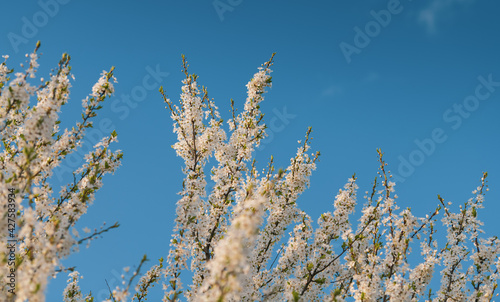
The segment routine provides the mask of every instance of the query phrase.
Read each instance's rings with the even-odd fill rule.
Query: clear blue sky
[[[63,126],[71,126],[79,117],[81,99],[87,95],[103,69],[116,65],[117,91],[100,113],[99,120],[104,120],[101,129],[116,129],[119,136],[117,147],[124,151],[123,166],[112,176],[107,176],[94,204],[77,226],[95,228],[105,221],[109,224],[119,221],[122,225],[65,261],[67,266],[76,266],[85,278],[81,283],[84,292],[91,290],[100,299],[106,288],[104,280],[116,285],[115,272],[121,273],[123,267],[136,265],[145,252],[153,261],[167,254],[175,207],[182,181],[181,162],[170,147],[175,141],[171,120],[158,91],[159,81],[172,100],[178,100],[181,84],[181,53],[186,55],[192,71],[200,76],[199,83],[205,86],[228,120],[230,97],[240,109],[245,99],[245,85],[260,65],[276,52],[272,87],[262,107],[266,122],[273,123],[272,136],[256,154],[262,168],[273,153],[279,166],[286,166],[309,126],[313,127],[313,150],[321,150],[321,160],[312,178],[311,187],[298,202],[315,220],[321,212],[329,211],[335,195],[353,173],[357,172],[361,203],[377,171],[376,148],[382,148],[391,171],[400,177],[396,189],[401,207],[411,206],[420,216],[437,206],[437,193],[458,205],[468,199],[484,171],[488,171],[490,189],[481,215],[488,235],[499,234],[500,166],[498,157],[500,120],[500,40],[499,3],[495,1],[451,0],[417,1],[404,0],[340,1],[146,1],[39,1],[3,1],[0,31],[0,54],[10,54],[9,67],[17,67],[39,39],[42,43],[39,76],[47,76],[64,51],[71,55],[74,75],[71,102],[63,108]],[[67,277],[61,274],[48,288],[48,301],[60,301]],[[71,175],[60,168],[54,178],[55,192]],[[76,157],[68,168],[81,164]],[[213,3],[221,6],[219,13]]]

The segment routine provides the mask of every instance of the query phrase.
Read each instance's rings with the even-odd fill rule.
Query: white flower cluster
[[[479,301],[491,301],[497,286],[500,250],[497,238],[483,239],[478,237],[481,223],[477,218],[477,210],[482,207],[484,178],[475,198],[466,203],[460,213],[454,214],[443,204],[424,218],[415,217],[409,208],[400,210],[396,203],[395,185],[379,150],[380,182],[376,179],[371,193],[366,196],[368,201],[363,207],[357,228],[351,225],[356,203],[357,189],[356,178],[352,177],[335,198],[334,211],[322,214],[315,230],[309,216],[297,207],[297,199],[307,187],[319,153],[309,155],[311,129],[307,131],[306,139],[286,169],[275,172],[272,158],[267,171],[261,178],[253,163],[248,167],[255,147],[266,134],[259,107],[266,87],[270,86],[271,60],[262,66],[247,85],[248,96],[241,114],[235,115],[233,100],[233,118],[228,121],[231,136],[221,129],[222,122],[214,104],[209,100],[205,88],[201,94],[195,75],[189,75],[184,61],[185,80],[179,108],[164,96],[171,112],[178,141],[173,147],[185,162],[184,172],[186,176],[181,198],[177,204],[177,219],[165,272],[165,301],[178,301],[182,295],[189,301],[345,301],[351,299],[358,301],[417,301],[425,299],[429,301],[468,301],[477,297]],[[446,210],[443,222],[448,228],[448,241],[441,247],[435,238],[437,216],[442,207]],[[211,170],[214,185],[211,193],[206,197],[205,166],[213,152],[216,163]],[[428,289],[434,273],[441,266],[442,288],[435,292]],[[186,289],[181,283],[181,272],[187,269],[194,274],[192,284]],[[414,248],[421,249],[421,263],[408,259]],[[286,243],[282,243],[287,229],[292,229]],[[463,272],[462,267],[467,263],[470,267]]]
[[[58,165],[81,144],[86,129],[102,103],[112,90],[112,71],[104,74],[93,90],[106,91],[98,95],[92,94],[90,104],[83,107],[82,123],[78,123],[70,130],[65,129],[61,135],[59,128],[59,113],[62,105],[68,102],[70,83],[70,57],[65,53],[55,71],[48,80],[37,86],[30,84],[29,79],[36,76],[39,43],[35,50],[29,57],[29,65],[24,72],[15,73],[12,79],[13,70],[8,69],[5,62],[0,65],[0,132],[2,143],[0,147],[0,208],[4,209],[1,216],[0,227],[7,229],[6,213],[8,197],[15,195],[17,238],[14,267],[5,265],[0,266],[0,274],[5,277],[10,269],[15,269],[15,301],[45,301],[45,289],[50,277],[55,277],[59,272],[67,270],[60,262],[71,253],[77,250],[79,245],[96,237],[102,230],[81,239],[74,226],[93,201],[96,192],[102,185],[102,175],[114,172],[119,166],[122,155],[121,151],[110,151],[110,143],[116,141],[116,133],[112,133],[93,148],[85,157],[86,161],[78,170],[73,173],[73,178],[56,195],[49,181],[53,170]],[[78,274],[72,273],[70,285],[64,293],[64,301],[82,301],[82,297],[77,286]],[[0,283],[3,293],[7,293],[6,278],[1,278]],[[1,242],[7,242],[6,233],[2,232],[0,238]],[[0,254],[0,259],[6,259],[5,249]],[[32,98],[36,99],[30,104]]]
[[[241,113],[237,114],[232,100],[232,118],[228,122],[229,133],[223,129],[223,120],[205,88],[199,88],[197,75],[188,74],[188,65],[183,57],[185,77],[178,106],[160,90],[171,113],[177,141],[172,147],[183,160],[185,177],[177,204],[175,225],[166,262],[153,266],[131,286],[146,260],[145,256],[131,278],[110,291],[109,301],[145,301],[151,287],[163,280],[164,301],[334,301],[492,301],[498,286],[500,263],[500,243],[497,237],[483,238],[478,212],[482,208],[487,187],[485,173],[472,198],[463,204],[457,213],[439,196],[439,206],[425,217],[414,217],[410,208],[400,209],[396,203],[395,186],[379,149],[379,173],[354,226],[358,187],[356,176],[351,177],[335,197],[332,210],[321,214],[315,227],[313,219],[298,207],[299,197],[307,188],[319,154],[310,153],[310,128],[287,168],[276,171],[272,156],[267,168],[258,173],[252,154],[266,134],[260,107],[266,88],[271,86],[271,60],[262,66],[247,85],[247,96]],[[14,73],[4,63],[0,63],[0,130],[2,142],[0,153],[0,208],[6,209],[9,194],[15,196],[19,242],[15,262],[17,276],[15,302],[44,301],[44,292],[49,278],[66,269],[61,265],[61,259],[104,232],[119,225],[93,231],[84,228],[87,237],[81,238],[74,226],[94,200],[95,192],[102,187],[102,176],[118,169],[122,155],[120,151],[111,152],[110,145],[117,140],[115,132],[101,140],[85,157],[85,163],[73,173],[74,178],[55,195],[49,181],[52,169],[80,146],[86,131],[105,98],[114,91],[113,70],[103,72],[88,98],[83,100],[83,120],[70,130],[59,131],[59,108],[68,101],[70,82],[69,55],[64,55],[57,70],[48,81],[37,87],[28,82],[36,73],[38,55],[34,50],[25,73]],[[83,296],[78,283],[79,273],[72,272],[63,296],[65,302],[94,301],[92,295]],[[438,243],[436,228],[439,216],[447,231],[444,243]],[[428,290],[431,280],[439,269],[441,276],[440,289]],[[186,287],[181,282],[186,270],[193,281]],[[210,173],[213,186],[208,193],[206,173]],[[0,275],[7,275],[9,266],[0,266]],[[7,219],[1,219],[0,227],[7,229]],[[0,279],[0,287],[7,289],[6,279]],[[416,258],[411,250],[420,250],[420,260]],[[215,161],[209,172],[207,165],[210,159]],[[0,250],[0,257],[5,260],[9,256]],[[6,241],[6,234],[1,234],[0,240]],[[37,102],[29,104],[34,95]]]
[[[63,293],[63,301],[66,302],[91,302],[92,298],[90,294],[85,297],[83,297],[78,281],[84,277],[81,277],[78,271],[73,271],[75,272],[70,273],[67,285]]]
[[[195,301],[216,301],[222,299],[226,299],[232,301],[239,301],[243,295],[248,294],[247,286],[251,280],[248,280],[250,269],[249,259],[252,251],[250,248],[257,237],[263,214],[263,207],[265,199],[262,197],[260,192],[254,192],[250,183],[249,193],[242,202],[237,205],[235,216],[233,219],[225,237],[221,239],[215,248],[213,259],[207,263],[207,267],[208,275],[199,289]]]
[[[177,296],[181,285],[179,275],[181,270],[188,267],[188,257],[193,256],[190,268],[195,274],[192,289],[187,295],[195,293],[206,277],[207,271],[205,265],[213,256],[215,246],[227,229],[230,205],[235,192],[241,189],[244,173],[248,172],[247,163],[251,158],[251,153],[264,136],[264,126],[261,122],[263,116],[259,110],[259,104],[263,99],[264,88],[270,86],[270,61],[261,69],[248,84],[248,95],[245,105],[245,111],[238,115],[228,122],[233,132],[226,143],[226,133],[221,127],[222,121],[215,105],[209,98],[205,89],[201,92],[197,85],[197,76],[188,74],[186,61],[183,59],[186,78],[182,89],[180,109],[165,97],[174,121],[174,130],[178,137],[178,142],[173,146],[177,153],[185,162],[184,172],[186,176],[184,183],[184,190],[180,193],[183,197],[178,202],[175,234],[172,243],[166,275],[171,289],[168,296]],[[204,202],[206,184],[204,167],[212,153],[219,164],[213,168],[211,177],[215,184],[212,192]]]

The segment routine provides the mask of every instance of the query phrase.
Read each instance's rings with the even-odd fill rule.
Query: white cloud
[[[436,21],[439,15],[445,12],[449,12],[456,4],[462,4],[471,3],[475,0],[433,0],[429,6],[421,11],[418,16],[418,21],[425,26],[428,32],[433,34],[436,33]]]
[[[368,82],[369,83],[374,82],[380,79],[380,74],[376,72],[372,71],[368,73],[363,79],[364,82]]]
[[[336,85],[330,85],[330,86],[324,89],[321,94],[322,97],[331,97],[339,95],[342,91],[341,87],[340,87]]]

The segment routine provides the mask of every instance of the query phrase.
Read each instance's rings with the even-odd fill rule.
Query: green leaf
[[[313,262],[312,264],[311,262],[307,264],[307,269],[308,271],[312,271],[313,267],[314,267]]]

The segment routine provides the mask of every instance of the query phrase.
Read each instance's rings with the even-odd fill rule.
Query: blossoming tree
[[[0,148],[0,200],[1,216],[0,223],[2,248],[0,252],[1,265],[0,270],[0,286],[1,290],[0,301],[45,301],[44,293],[49,277],[67,269],[61,264],[61,260],[78,249],[81,244],[118,225],[98,230],[84,238],[79,237],[78,233],[73,227],[94,200],[95,193],[102,185],[101,179],[105,174],[114,172],[119,165],[122,155],[120,151],[111,152],[110,144],[116,140],[116,132],[104,138],[85,156],[86,162],[73,173],[73,178],[56,194],[49,181],[52,174],[52,170],[81,145],[87,128],[92,127],[92,121],[104,100],[113,92],[113,69],[104,72],[92,89],[91,95],[82,101],[83,110],[82,119],[70,130],[60,131],[59,126],[59,114],[61,106],[67,103],[70,90],[70,56],[64,53],[56,69],[47,81],[42,80],[42,84],[37,86],[29,81],[36,76],[39,42],[34,52],[29,57],[28,65],[24,72],[15,73],[6,66],[8,56],[4,56],[5,62],[0,64],[0,135],[2,144]]]
[[[483,238],[478,212],[482,207],[487,185],[485,172],[472,198],[463,204],[458,212],[453,212],[449,203],[439,196],[437,207],[424,217],[415,217],[409,209],[400,209],[396,203],[395,187],[381,151],[377,149],[380,168],[356,224],[352,222],[358,194],[356,175],[350,177],[334,198],[332,210],[321,215],[315,228],[312,218],[298,207],[299,196],[308,187],[310,175],[315,168],[319,153],[310,153],[311,128],[286,169],[276,171],[272,158],[264,170],[257,169],[253,153],[267,133],[260,107],[271,81],[272,58],[261,67],[247,85],[247,97],[242,111],[238,115],[232,101],[232,118],[227,121],[229,131],[224,130],[224,124],[217,107],[204,88],[199,86],[197,76],[188,72],[188,65],[183,57],[184,80],[179,104],[174,103],[160,90],[173,119],[177,141],[172,147],[183,160],[185,177],[177,206],[175,224],[166,261],[153,266],[135,282],[145,258],[124,285],[111,289],[108,301],[145,301],[152,285],[162,282],[164,290],[163,301],[446,301],[492,301],[499,279],[499,242],[496,237]],[[61,269],[59,259],[67,255],[80,242],[70,232],[71,227],[85,210],[100,184],[99,177],[117,167],[121,154],[109,152],[108,145],[116,136],[105,138],[87,158],[87,163],[75,173],[75,180],[55,198],[46,180],[52,168],[69,152],[76,149],[91,116],[105,97],[112,92],[112,71],[104,74],[94,88],[90,98],[84,101],[84,122],[59,137],[56,123],[58,108],[67,100],[69,67],[65,55],[58,71],[43,87],[35,88],[27,84],[26,77],[34,73],[36,52],[25,75],[21,74],[2,88],[0,117],[6,122],[1,136],[5,146],[2,152],[2,204],[6,204],[10,189],[15,188],[18,211],[20,251],[16,256],[16,268],[25,275],[18,285],[18,300],[43,301],[42,291],[49,276]],[[79,274],[73,271],[63,296],[65,301],[94,301],[91,293],[84,297],[78,284]],[[439,243],[436,233],[439,218],[448,235]],[[440,287],[429,289],[432,278],[439,269],[441,274]],[[27,98],[37,92],[38,105],[27,108]],[[9,70],[4,67],[0,71],[2,83],[6,83]],[[412,252],[422,254],[420,263],[409,259]],[[214,188],[207,189],[208,173]]]

